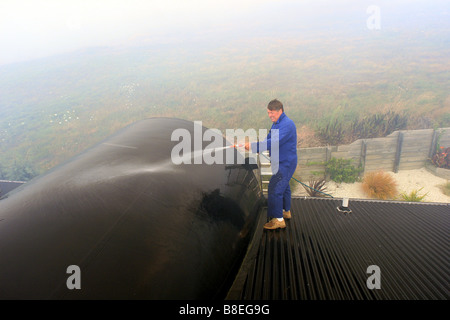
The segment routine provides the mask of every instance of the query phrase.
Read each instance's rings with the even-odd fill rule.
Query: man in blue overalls
[[[295,172],[297,165],[297,134],[296,127],[293,121],[286,116],[282,103],[276,99],[269,102],[267,109],[268,115],[273,123],[268,135],[264,141],[244,144],[246,149],[256,153],[268,150],[271,157],[271,165],[273,174],[270,180],[268,188],[268,210],[267,215],[272,219],[264,225],[264,229],[272,229],[285,228],[286,226],[284,219],[291,219],[291,214],[290,210],[291,204],[291,192],[289,182]]]

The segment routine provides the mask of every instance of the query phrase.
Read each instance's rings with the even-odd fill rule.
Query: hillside
[[[221,42],[203,41],[127,47],[107,47],[95,48],[33,61],[0,66],[0,179],[28,179],[53,167],[130,123],[143,118],[165,116],[202,121],[204,126],[224,130],[228,128],[270,128],[265,108],[269,99],[278,98],[285,104],[286,113],[296,122],[298,128],[304,127],[311,130],[336,118],[346,122],[370,114],[392,110],[405,113],[413,120],[410,125],[417,127],[450,127],[450,66],[448,62],[450,47],[447,34],[428,32],[419,33],[407,30],[400,32],[370,32],[331,36],[327,32],[311,35],[287,34],[282,38],[264,37],[231,39]]]

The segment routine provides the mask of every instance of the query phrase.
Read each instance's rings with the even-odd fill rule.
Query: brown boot
[[[264,229],[267,229],[272,230],[280,228],[285,228],[286,226],[285,222],[284,220],[280,221],[279,222],[277,218],[272,218],[271,220],[264,225]]]
[[[283,209],[283,218],[286,219],[291,219],[291,212],[290,210],[288,211],[284,211]]]

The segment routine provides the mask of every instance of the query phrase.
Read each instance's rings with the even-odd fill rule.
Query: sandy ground
[[[422,202],[429,202],[450,203],[450,197],[445,195],[440,188],[440,186],[447,183],[446,179],[436,176],[424,168],[419,169],[398,171],[398,173],[389,172],[395,179],[397,183],[399,192],[408,194],[414,190],[418,190],[423,187],[423,189],[418,194],[421,195],[428,193]],[[326,182],[326,193],[338,198],[349,197],[347,198],[368,199],[370,198],[362,191],[361,182],[351,183],[342,183],[338,184],[332,181]],[[303,187],[300,185],[293,191],[293,195],[308,196]],[[400,200],[403,198],[395,199],[396,200]]]

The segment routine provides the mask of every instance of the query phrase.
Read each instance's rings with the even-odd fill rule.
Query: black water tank
[[[0,201],[0,298],[7,299],[220,299],[224,297],[240,265],[251,235],[257,213],[264,200],[255,169],[242,163],[242,155],[233,148],[234,163],[196,164],[173,164],[173,149],[181,143],[171,137],[175,129],[180,129],[193,135],[199,132],[204,133],[207,129],[193,122],[169,118],[151,118],[134,123],[76,157],[11,192]],[[218,132],[214,139],[230,145]],[[201,150],[205,149],[211,142],[201,142]],[[198,151],[195,145],[191,140],[192,152]],[[80,284],[80,289],[70,287]]]

